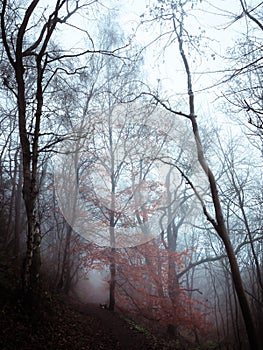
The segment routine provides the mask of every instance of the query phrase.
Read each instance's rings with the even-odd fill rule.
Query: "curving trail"
[[[149,341],[142,332],[138,331],[117,314],[105,309],[101,309],[98,304],[79,304],[76,306],[78,311],[85,315],[90,316],[95,320],[97,320],[101,330],[106,333],[109,338],[111,344],[114,345],[114,349],[123,350],[150,350],[155,349],[150,345]],[[111,345],[109,344],[109,350]]]

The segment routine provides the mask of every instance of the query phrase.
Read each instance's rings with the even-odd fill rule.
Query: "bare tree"
[[[177,40],[180,54],[185,71],[187,81],[188,101],[188,112],[183,112],[175,110],[156,96],[151,94],[154,99],[161,105],[175,115],[179,115],[189,120],[195,137],[198,159],[199,163],[207,177],[209,184],[213,207],[214,215],[210,214],[205,202],[199,193],[195,185],[187,176],[182,169],[181,172],[199,200],[206,218],[212,225],[218,236],[223,243],[230,267],[233,282],[243,317],[250,346],[251,349],[259,349],[259,342],[251,310],[243,283],[240,270],[235,253],[225,221],[222,206],[219,196],[217,183],[214,174],[206,160],[202,143],[199,132],[195,108],[194,95],[190,65],[184,48],[185,38],[189,37],[184,26],[184,21],[186,14],[186,10],[184,7],[188,2],[183,3],[175,1],[169,2],[162,1],[156,8],[159,12],[155,16],[160,20],[169,20],[172,26],[170,33],[173,31]]]
[[[52,38],[55,34],[57,26],[68,22],[75,13],[85,6],[90,6],[92,2],[81,5],[79,1],[58,0],[54,3],[53,10],[48,4],[47,8],[42,8],[39,0],[34,0],[24,6],[20,2],[4,0],[1,5],[1,33],[4,50],[5,64],[3,75],[3,84],[13,93],[17,106],[17,116],[22,157],[23,185],[23,197],[25,205],[27,218],[27,246],[23,277],[24,291],[29,291],[34,285],[38,285],[40,269],[40,249],[41,233],[36,211],[36,202],[39,192],[38,179],[40,151],[50,134],[43,131],[43,121],[49,117],[45,107],[49,84],[56,75],[60,65],[66,57],[72,58],[84,53],[66,53],[62,50],[55,49]],[[45,144],[46,149],[52,145]]]
[[[241,13],[236,15],[233,24],[237,21],[244,26],[245,30],[236,41],[235,47],[229,49],[228,59],[234,66],[230,75],[227,76],[227,90],[224,95],[231,104],[233,110],[240,112],[244,112],[254,134],[262,138],[263,122],[262,88],[262,36],[263,32],[262,15],[262,2],[258,1],[248,4],[246,0],[239,0],[240,3]],[[238,113],[242,116],[243,113]]]

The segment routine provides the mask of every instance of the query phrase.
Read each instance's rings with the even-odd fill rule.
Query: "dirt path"
[[[100,327],[109,334],[109,337],[115,345],[117,350],[150,350],[154,349],[146,337],[146,335],[136,329],[117,314],[113,313],[108,310],[102,309],[97,305],[93,304],[87,304],[85,305],[78,305],[78,310],[82,313],[90,316],[97,320],[98,320]]]

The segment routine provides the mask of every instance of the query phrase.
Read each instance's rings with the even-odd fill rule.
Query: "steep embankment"
[[[25,302],[22,298],[17,287],[17,272],[15,266],[12,266],[10,258],[0,253],[0,350],[102,350],[161,350],[178,349],[183,350],[182,346],[176,346],[176,342],[165,339],[161,339],[159,335],[154,336],[142,328],[138,327],[135,323],[128,322],[118,314],[109,312],[108,310],[100,309],[98,304],[84,304],[68,298],[57,295],[53,295],[47,292],[43,294],[36,304],[31,307],[25,307]]]
[[[175,343],[168,345],[167,342],[156,336],[146,334],[146,332],[138,329],[135,325],[127,322],[117,314],[101,309],[96,305],[75,303],[64,298],[47,296],[43,297],[36,307],[31,310],[25,308],[17,293],[5,289],[2,284],[1,292],[0,313],[1,311],[0,326],[0,349],[5,350],[90,350],[149,350],[176,349]]]

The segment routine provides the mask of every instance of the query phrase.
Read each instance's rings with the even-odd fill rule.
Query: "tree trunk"
[[[110,260],[110,272],[109,301],[109,309],[110,311],[114,311],[115,305],[115,296],[116,276],[116,267],[115,256],[116,252],[115,243],[115,238],[114,221],[115,215],[114,217],[114,213],[112,210],[110,221],[110,237],[111,241]]]
[[[110,296],[109,305],[109,309],[110,311],[114,311],[115,305],[115,294],[116,276],[116,272],[115,253],[115,248],[111,248],[110,265],[110,291],[109,298]]]
[[[21,228],[21,220],[22,200],[22,185],[23,181],[22,172],[22,164],[21,159],[19,159],[18,182],[16,190],[15,209],[15,216],[14,237],[14,242],[15,240],[14,249],[14,255],[17,260],[20,250],[20,236],[22,231]]]
[[[41,264],[40,247],[41,237],[40,232],[40,228],[39,224],[36,219],[34,211],[31,213],[27,213],[27,218],[28,222],[27,227],[28,227],[27,236],[27,244],[26,255],[23,268],[23,292],[26,294],[32,291],[32,290],[37,291],[39,286],[40,268]]]
[[[242,314],[243,318],[246,328],[247,334],[249,341],[251,350],[260,350],[257,334],[255,327],[252,314],[248,300],[244,288],[240,270],[237,261],[233,247],[231,242],[229,236],[224,219],[223,213],[218,193],[216,181],[212,172],[206,162],[204,156],[204,154],[200,138],[196,121],[195,116],[190,116],[196,141],[198,153],[198,159],[201,166],[207,175],[210,186],[212,197],[216,218],[216,222],[212,221],[211,222],[222,241],[223,241],[224,245],[230,265],[232,277]]]
[[[188,118],[191,122],[196,144],[199,163],[207,176],[209,182],[212,199],[215,212],[216,220],[213,220],[207,212],[205,205],[202,203],[204,213],[213,226],[224,245],[230,265],[232,277],[242,314],[251,350],[260,350],[257,334],[250,307],[244,288],[240,270],[237,261],[235,254],[224,219],[223,213],[218,193],[217,184],[214,176],[205,159],[204,152],[199,132],[195,114],[194,94],[192,84],[191,73],[187,58],[183,46],[183,22],[181,21],[178,28],[174,17],[173,22],[174,30],[177,36],[181,58],[182,58],[187,78],[188,95],[189,103],[189,114]]]
[[[67,225],[67,230],[65,246],[63,256],[62,266],[61,269],[61,273],[58,285],[58,289],[63,291],[67,295],[70,289],[71,276],[70,265],[70,248],[72,233],[72,228],[68,223]]]

